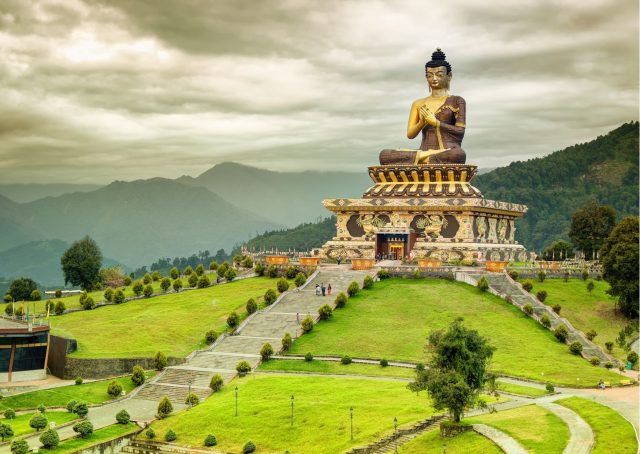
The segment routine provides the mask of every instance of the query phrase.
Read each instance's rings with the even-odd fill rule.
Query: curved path
[[[590,426],[575,412],[567,408],[557,404],[549,402],[536,402],[536,404],[552,412],[562,419],[568,425],[570,432],[570,438],[569,442],[565,448],[562,454],[588,454],[593,446],[595,442],[594,434]]]
[[[527,454],[528,452],[525,448],[521,446],[519,442],[505,433],[493,427],[483,424],[473,424],[473,430],[486,437],[502,449],[506,454]]]

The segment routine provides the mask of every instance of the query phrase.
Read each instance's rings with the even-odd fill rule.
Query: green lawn
[[[598,334],[593,341],[604,349],[607,341],[615,342],[618,332],[630,322],[623,316],[614,312],[615,299],[605,293],[609,286],[606,282],[593,280],[595,287],[590,295],[587,289],[587,283],[592,280],[570,279],[567,283],[562,279],[546,279],[543,283],[533,280],[533,294],[541,290],[547,291],[548,295],[545,304],[552,306],[559,303],[562,307],[560,314],[568,320],[578,329],[584,332],[594,329]],[[626,360],[627,353],[616,345],[613,350],[613,354],[620,359]]]
[[[595,445],[591,454],[606,454],[614,452],[618,454],[634,454],[638,452],[638,445],[634,430],[631,424],[619,414],[615,411],[608,407],[586,399],[575,397],[564,399],[554,402],[571,409],[580,415],[591,427],[594,433],[595,439]]]
[[[10,408],[16,410],[37,408],[41,403],[48,407],[64,407],[69,401],[73,400],[90,404],[97,404],[108,401],[112,399],[107,393],[108,384],[114,379],[109,379],[86,383],[79,385],[74,385],[59,387],[36,391],[29,392],[3,398],[0,402],[0,410],[4,411],[5,409]],[[127,393],[134,389],[134,385],[129,377],[121,377],[114,380],[119,382]],[[152,377],[155,373],[149,373],[147,377]]]
[[[389,366],[385,367],[378,365],[361,364],[353,363],[348,365],[344,365],[339,362],[314,360],[309,362],[298,360],[272,360],[261,363],[258,370],[263,371],[274,371],[297,372],[315,373],[324,374],[350,374],[372,376],[379,376],[396,377],[412,379],[415,378],[415,370],[406,368]]]
[[[170,427],[177,433],[177,444],[202,447],[205,436],[210,432],[219,439],[217,448],[224,452],[240,452],[243,445],[247,440],[252,440],[258,447],[257,452],[297,452],[314,453],[343,452],[354,446],[365,445],[393,431],[393,419],[397,416],[399,427],[407,426],[414,422],[431,416],[433,412],[424,394],[417,395],[406,389],[406,383],[393,380],[282,375],[256,375],[237,380],[193,409],[153,423],[153,428],[161,438]],[[234,385],[239,388],[239,417],[234,416]],[[350,441],[349,406],[353,406],[354,442]],[[295,396],[295,410],[294,426],[290,428],[291,404],[291,395]]]
[[[544,389],[536,388],[510,383],[499,381],[497,381],[498,389],[499,391],[503,391],[519,395],[531,397],[538,397],[543,396],[549,393]]]
[[[491,367],[497,373],[574,386],[596,386],[600,378],[618,383],[621,376],[601,368],[596,368],[580,357],[570,354],[567,346],[557,341],[551,333],[514,306],[499,298],[462,283],[435,279],[408,280],[390,279],[375,284],[374,289],[365,291],[348,301],[345,308],[337,310],[329,321],[321,322],[308,334],[293,342],[291,353],[300,354],[310,352],[316,355],[349,355],[353,357],[386,358],[390,360],[426,361],[425,342],[430,331],[445,328],[457,317],[464,317],[466,325],[477,330],[489,339],[496,348]]]
[[[9,420],[2,418],[2,422],[10,425],[13,429],[14,433],[14,438],[26,434],[36,433],[36,431],[29,426],[29,421],[35,413],[28,413],[16,417],[15,419]],[[47,418],[48,422],[54,422],[58,425],[71,421],[79,417],[75,414],[67,412],[53,411],[55,412],[46,412],[45,415]]]
[[[123,304],[105,307],[90,311],[83,311],[51,318],[52,333],[77,339],[79,349],[71,356],[87,358],[140,357],[151,357],[158,351],[162,351],[168,356],[184,357],[192,351],[204,347],[204,335],[207,330],[214,329],[221,333],[225,328],[227,315],[235,310],[242,316],[246,316],[245,303],[251,297],[261,299],[268,288],[275,288],[275,280],[262,277],[241,280],[227,284],[191,291],[164,295]]]
[[[95,431],[89,438],[74,438],[63,441],[54,449],[43,449],[39,452],[50,454],[63,454],[79,452],[91,446],[108,441],[127,434],[135,432],[140,429],[135,423],[130,423],[125,425],[117,424],[111,425]]]
[[[455,437],[444,439],[440,437],[439,429],[435,429],[430,431],[399,447],[397,452],[405,454],[428,453],[439,453],[444,452],[444,447],[446,443],[446,454],[501,454],[504,452],[500,448],[491,441],[478,433],[471,431],[463,433]]]
[[[543,408],[535,405],[531,405],[466,419],[467,424],[482,423],[496,428],[506,433],[515,439],[526,449],[533,453],[547,454],[562,453],[570,438],[569,428],[559,417]]]

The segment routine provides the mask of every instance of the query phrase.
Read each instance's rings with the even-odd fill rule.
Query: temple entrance
[[[378,233],[376,236],[376,260],[401,260],[408,257],[410,250],[410,246],[409,242],[410,236],[408,233]]]

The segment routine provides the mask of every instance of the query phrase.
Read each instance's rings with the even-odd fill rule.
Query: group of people
[[[332,288],[330,283],[325,287],[324,283],[320,283],[322,284],[316,284],[315,291],[316,296],[322,296],[331,295],[331,292]]]

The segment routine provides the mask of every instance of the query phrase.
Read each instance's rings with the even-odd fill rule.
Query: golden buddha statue
[[[445,54],[438,48],[432,55],[431,59],[425,66],[427,82],[432,95],[417,100],[412,103],[407,128],[407,137],[412,140],[422,131],[422,140],[419,150],[383,150],[380,155],[380,164],[384,165],[393,164],[464,164],[466,160],[466,155],[461,145],[465,130],[466,105],[463,98],[449,94],[450,82],[452,78],[451,66],[446,60]]]

